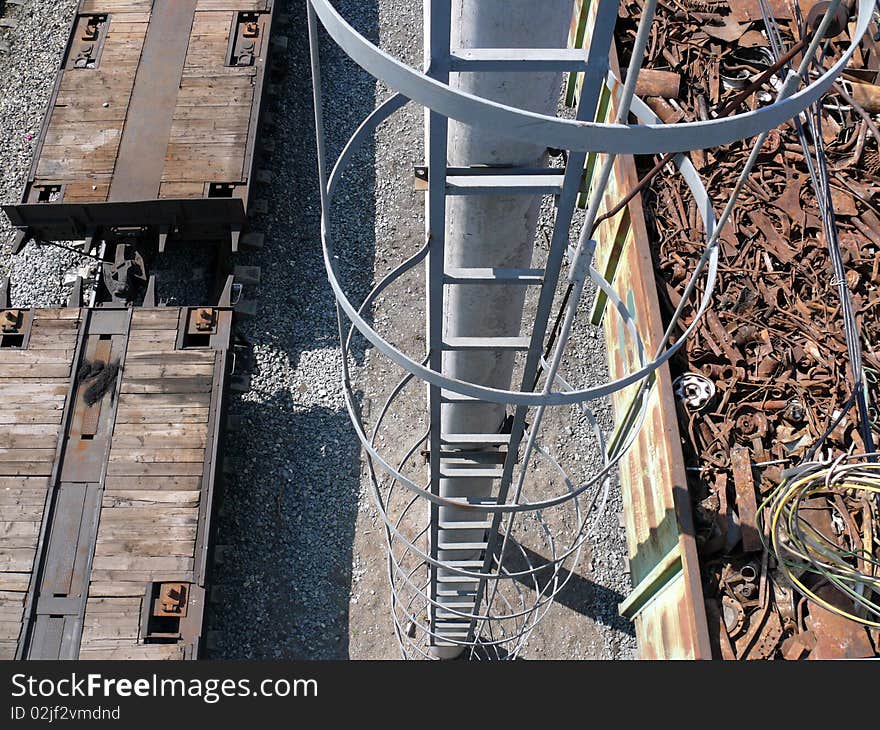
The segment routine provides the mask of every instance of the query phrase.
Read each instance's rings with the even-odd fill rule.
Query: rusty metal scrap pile
[[[717,655],[727,658],[817,658],[874,656],[880,653],[880,631],[840,616],[837,610],[854,612],[853,601],[824,576],[808,571],[794,574],[818,600],[809,600],[786,579],[774,553],[766,550],[764,503],[789,475],[783,471],[812,458],[867,450],[859,427],[841,309],[816,196],[796,129],[790,124],[770,134],[731,221],[722,234],[720,276],[712,306],[672,367],[701,557],[708,617]],[[822,100],[821,125],[840,244],[862,349],[869,402],[877,402],[880,345],[880,135],[872,114],[880,111],[880,45],[866,36],[842,82]],[[759,0],[662,0],[638,90],[666,123],[708,118],[774,62]],[[669,317],[706,242],[697,209],[680,177],[661,174],[642,193],[656,264],[659,299]],[[801,503],[797,518],[844,554],[869,554],[864,570],[877,579],[880,541],[877,502],[870,496],[841,487],[816,490]],[[727,202],[751,145],[749,140],[692,155],[716,208]],[[769,6],[788,49],[800,38],[796,14],[786,0],[771,0]],[[639,4],[622,5],[617,36],[624,63],[639,15]],[[737,111],[754,108],[776,94],[775,80],[749,96]],[[845,32],[831,42],[828,53],[849,39]],[[655,160],[640,159],[640,174],[645,175]],[[877,433],[878,411],[870,411],[871,431]],[[800,4],[805,16],[811,3]]]

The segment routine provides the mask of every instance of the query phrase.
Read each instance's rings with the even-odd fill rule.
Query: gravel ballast
[[[275,122],[262,133],[275,144],[262,164],[272,172],[272,183],[255,191],[268,202],[269,213],[256,219],[253,227],[266,235],[264,249],[238,255],[236,263],[261,266],[261,284],[245,288],[244,297],[259,301],[258,317],[241,321],[238,328],[254,349],[250,391],[230,397],[230,412],[240,417],[240,428],[226,436],[226,484],[217,523],[217,544],[229,546],[212,576],[213,590],[207,617],[211,658],[256,659],[397,658],[389,613],[381,523],[370,500],[365,463],[345,408],[339,381],[340,360],[336,311],[322,260],[307,34],[303,2],[278,2],[278,11],[290,14],[291,22],[280,30],[290,41],[277,55],[284,77],[276,80],[280,92],[268,104]],[[339,246],[344,252],[343,272],[354,301],[423,237],[422,196],[412,191],[412,165],[423,161],[421,111],[410,107],[389,122],[365,154],[366,173],[346,181],[339,194],[347,212],[335,229]],[[600,522],[594,526],[589,551],[576,576],[523,652],[526,658],[632,658],[635,648],[632,626],[617,616],[617,605],[630,589],[616,483]],[[0,87],[5,124],[0,152],[3,202],[18,200],[76,1],[46,2],[30,0],[17,11],[21,22],[8,38],[12,47],[31,52],[0,55]],[[388,95],[326,38],[322,52],[328,152],[334,158],[366,113]],[[421,2],[340,0],[335,5],[353,25],[394,55],[418,66],[422,54]],[[67,298],[61,283],[65,272],[86,262],[71,253],[32,245],[12,261],[4,247],[0,272],[13,270],[15,300],[21,304],[54,305]],[[578,330],[571,348],[592,380],[604,378],[604,349],[599,330],[585,327]],[[355,361],[367,397],[386,388],[375,351],[358,347]],[[372,316],[375,323],[408,317],[420,331],[419,303],[388,299],[378,304]],[[574,456],[583,448],[576,427],[571,434],[561,427],[553,448]],[[610,427],[608,408],[599,412],[604,427]],[[8,224],[4,217],[0,233],[8,239]],[[596,464],[584,455],[585,473]]]
[[[5,17],[16,22],[15,27],[8,29],[0,41],[8,50],[0,51],[0,117],[3,121],[3,132],[0,138],[0,199],[4,203],[19,202],[24,187],[61,56],[77,4],[76,0],[28,0],[22,5],[7,5]],[[0,214],[0,276],[11,276],[13,305],[55,306],[66,302],[68,291],[63,284],[65,273],[87,265],[89,260],[74,253],[51,247],[28,244],[20,254],[14,258],[9,255],[9,244],[13,232],[5,215]]]

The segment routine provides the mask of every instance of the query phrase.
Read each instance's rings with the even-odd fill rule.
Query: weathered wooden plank
[[[57,319],[73,320],[80,321],[82,317],[82,309],[78,308],[58,307],[51,307],[47,308],[38,308],[33,311],[33,317],[35,322]]]
[[[66,396],[68,388],[67,381],[55,381],[40,383],[10,383],[8,380],[0,384],[0,402],[7,403],[12,403],[17,402],[14,398],[20,396],[36,396],[41,395],[55,400]]]
[[[147,572],[157,571],[178,572],[192,572],[194,562],[192,557],[180,556],[167,556],[112,555],[114,556],[95,556],[93,563],[93,569],[99,571],[131,571],[136,572],[140,571]],[[4,553],[0,552],[0,562]]]
[[[56,334],[42,333],[32,334],[28,344],[26,352],[36,356],[50,355],[61,360],[69,360],[75,354],[75,350],[77,338],[77,332]],[[64,353],[69,353],[66,357]]]
[[[53,331],[56,332],[67,332],[76,331],[80,324],[79,320],[74,318],[52,317],[45,318],[39,317],[35,317],[33,322],[32,333]]]
[[[25,571],[20,572],[4,571],[0,571],[0,590],[4,591],[27,592],[30,580],[30,567]]]
[[[123,524],[128,521],[131,525],[139,524],[148,524],[152,522],[157,529],[161,525],[189,525],[197,523],[199,511],[197,508],[145,506],[126,508],[120,507],[103,509],[101,516],[102,523],[113,524]]]
[[[230,88],[246,88],[253,87],[257,70],[256,66],[248,67],[217,67],[209,69],[184,69],[181,79],[181,87],[204,87],[208,86],[219,87],[224,86]],[[218,123],[225,124],[233,120],[218,120]]]
[[[182,647],[171,644],[158,644],[136,645],[101,648],[93,648],[91,642],[88,647],[81,648],[79,655],[80,660],[149,660],[153,661],[166,660],[182,660],[184,655]]]
[[[109,182],[88,181],[86,182],[80,182],[68,183],[64,190],[64,202],[106,202],[109,191]]]
[[[126,359],[126,365],[141,364],[176,364],[213,362],[217,354],[212,350],[184,350],[170,352],[165,351],[151,352],[140,352],[133,355],[129,354]]]
[[[134,643],[139,637],[139,622],[124,618],[112,620],[105,616],[91,617],[87,614],[83,623],[82,644],[87,645],[97,639],[112,638],[127,639]]]
[[[22,592],[4,590],[0,590],[0,605],[9,606],[16,606],[23,609],[26,599],[26,593]]]
[[[188,85],[180,89],[178,97],[178,105],[174,117],[175,121],[184,118],[188,112],[184,111],[184,107],[195,107],[210,106],[228,108],[230,114],[236,114],[235,107],[251,108],[253,100],[253,86],[240,86],[228,88],[218,86]]]
[[[29,408],[19,408],[8,410],[0,410],[0,425],[7,427],[11,425],[28,424],[53,425],[60,425],[63,414],[63,403],[60,407],[53,410]]]
[[[35,555],[35,548],[8,548],[0,549],[0,571],[7,573],[21,573],[28,572],[32,570]],[[2,585],[4,584],[0,580],[0,589],[9,590]]]
[[[129,581],[101,582],[91,581],[89,588],[89,597],[143,597],[146,592],[146,586],[145,582]]]
[[[161,525],[158,529],[155,523],[151,525],[142,523],[128,524],[113,524],[107,523],[100,526],[98,540],[154,539],[157,535],[157,529],[161,530],[162,537],[171,540],[195,542],[198,528],[197,524],[179,525]]]
[[[195,178],[199,180],[240,180],[243,174],[243,155],[239,155],[233,158],[215,159],[189,159],[175,160],[166,162],[163,174],[163,180],[183,180]]]
[[[124,378],[137,379],[154,379],[172,377],[212,376],[214,369],[214,362],[201,362],[191,363],[185,361],[172,364],[143,364],[135,362],[126,362],[123,372]]]
[[[209,417],[210,408],[204,407],[164,407],[146,408],[139,406],[132,406],[124,408],[120,408],[117,414],[116,424],[135,423],[155,424],[167,422],[172,419],[178,423],[206,423]]]
[[[9,476],[47,476],[51,475],[53,465],[51,461],[21,462],[23,461],[4,461],[0,458],[0,475]]]
[[[211,398],[209,393],[172,393],[150,394],[124,393],[120,395],[119,402],[120,407],[148,408],[146,409],[186,406],[209,407]]]
[[[43,448],[54,449],[57,443],[58,435],[58,427],[50,424],[21,425],[10,429],[0,429],[0,448]],[[44,429],[39,431],[26,431],[23,429],[33,429],[35,428]]]
[[[161,490],[179,491],[184,490],[200,490],[202,481],[202,476],[108,476],[105,480],[105,489],[130,491],[137,490],[146,490],[150,491]]]
[[[143,329],[177,329],[181,311],[177,308],[149,308],[147,309],[137,309],[132,313],[131,327],[131,331]]]
[[[6,507],[21,506],[36,506],[43,505],[45,501],[45,490],[27,489],[2,489],[0,492],[0,508],[5,509]]]
[[[175,199],[198,198],[205,197],[205,182],[182,182],[168,181],[160,183],[159,198],[165,199]]]
[[[104,491],[102,507],[132,507],[168,504],[176,506],[189,505],[198,505],[200,498],[199,492],[190,490],[130,490],[108,489]]]
[[[20,619],[19,621],[0,620],[0,639],[5,644],[18,639],[21,627]]]
[[[149,16],[152,9],[153,0],[82,0],[80,11],[82,13],[141,13]]]
[[[177,427],[172,427],[164,431],[146,431],[140,434],[124,434],[119,432],[119,426],[129,426],[133,424],[117,424],[117,429],[114,433],[112,444],[114,449],[141,449],[145,447],[171,447],[175,444],[183,443],[187,446],[194,448],[199,447],[204,448],[207,442],[207,430],[203,425],[198,425],[198,431],[189,432]]]
[[[136,341],[151,340],[159,342],[172,341],[177,341],[177,326],[176,321],[173,325],[169,322],[166,327],[162,327],[160,323],[151,321],[150,326],[141,326],[137,328],[132,327],[129,334],[129,343]]]
[[[90,588],[89,598],[87,599],[86,610],[86,614],[108,613],[127,614],[133,611],[138,614],[141,603],[141,598],[128,596],[118,597],[97,597],[93,595]],[[143,595],[143,587],[141,593]]]
[[[95,557],[108,557],[129,555],[138,557],[151,556],[180,557],[193,557],[195,549],[195,542],[190,540],[170,540],[142,538],[143,539],[126,538],[110,540],[112,539],[99,540],[96,545]]]
[[[42,505],[16,505],[7,507],[3,511],[2,517],[4,521],[13,522],[37,522],[42,520],[44,510]]]
[[[268,9],[268,5],[266,0],[198,0],[196,7],[197,14],[209,11],[224,11],[228,10],[243,11],[264,11]]]
[[[32,379],[55,378],[69,376],[71,367],[70,361],[66,363],[52,364],[6,364],[0,363],[0,378],[13,378]]]
[[[111,449],[109,463],[126,462],[147,464],[156,463],[204,463],[205,449],[160,448],[136,449]]]
[[[143,353],[169,353],[174,351],[176,342],[172,340],[159,341],[153,340],[137,340],[129,342],[127,350],[128,356]]]
[[[0,551],[7,550],[26,550],[35,551],[38,543],[38,534],[32,534],[28,535],[0,535]],[[21,523],[26,526],[32,526],[38,523]]]
[[[27,463],[36,462],[54,461],[55,453],[55,449],[21,448],[0,448],[0,462],[23,462]]]
[[[179,377],[149,378],[136,378],[129,373],[123,379],[121,390],[122,394],[172,394],[195,393],[210,393],[213,386],[213,378],[208,376]]]
[[[172,582],[178,581],[183,582],[192,582],[193,578],[192,571],[172,571],[160,572],[149,570],[113,570],[93,569],[90,579],[95,582],[102,583],[121,581],[136,582],[141,581],[145,583],[157,580]]]
[[[29,537],[35,540],[39,533],[40,522],[28,522],[20,521],[18,522],[0,522],[0,537]]]
[[[49,480],[44,477],[18,477],[0,476],[0,489],[4,490],[9,489],[20,490],[24,489],[43,492],[49,487]]]
[[[30,365],[42,365],[46,364],[53,365],[69,363],[76,353],[74,347],[76,338],[65,338],[54,337],[46,339],[46,348],[38,338],[30,343],[27,350],[14,350],[10,348],[3,348],[0,352],[0,363],[7,365],[14,365],[18,363]]]
[[[141,463],[126,461],[110,461],[107,474],[117,476],[183,476],[202,475],[205,465],[201,462],[165,462]]]

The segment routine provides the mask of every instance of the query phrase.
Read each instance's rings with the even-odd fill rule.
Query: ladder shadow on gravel
[[[320,242],[321,226],[307,21],[303,3],[278,2],[278,11],[291,15],[286,50],[276,52],[281,70],[270,79],[279,93],[266,104],[275,121],[260,134],[274,147],[264,160],[273,180],[257,195],[266,199],[267,213],[256,217],[255,229],[264,232],[264,250],[241,254],[236,263],[261,266],[259,315],[240,324],[242,335],[267,357],[256,354],[250,394],[230,398],[230,412],[241,417],[241,430],[228,434],[226,451],[234,470],[227,480],[224,514],[217,520],[217,543],[231,546],[227,560],[215,570],[214,584],[222,586],[220,600],[209,608],[209,627],[216,632],[211,657],[230,659],[343,659],[349,656],[349,609],[353,549],[360,483],[360,444],[337,394],[340,384],[336,360],[328,364],[327,355],[340,347],[335,304],[328,285]],[[369,143],[360,152],[356,179],[344,179],[346,207],[338,209],[334,229],[339,250],[346,255],[340,270],[352,293],[365,295],[372,286],[376,243],[376,205],[375,144]],[[328,160],[331,164],[376,100],[376,83],[322,33],[322,58],[331,72],[324,77],[324,110],[328,125]],[[379,41],[379,13],[377,0],[339,0],[335,5],[369,40]],[[364,342],[357,337],[351,352],[358,364],[364,361]]]
[[[614,630],[635,637],[635,632],[633,624],[618,614],[618,605],[626,598],[616,591],[600,585],[578,574],[561,568],[558,574],[560,583],[567,581],[562,591],[556,597],[554,601],[580,614],[601,622]],[[541,586],[552,576],[552,568],[550,563],[545,557],[523,545],[511,541],[505,561],[506,567],[513,572],[524,570],[528,567],[519,552],[520,548],[525,552],[530,563],[537,568],[546,565],[548,569],[538,571],[537,578]],[[516,579],[530,589],[535,590],[530,576]]]

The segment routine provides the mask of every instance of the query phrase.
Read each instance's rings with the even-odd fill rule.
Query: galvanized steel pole
[[[462,268],[527,269],[531,262],[542,196],[513,194],[449,197],[445,246],[447,271]],[[565,48],[573,11],[572,0],[547,0],[538,4],[530,0],[452,0],[452,48]],[[449,287],[443,314],[445,337],[519,337],[526,287],[486,284]],[[546,115],[555,116],[560,99],[561,74],[557,72],[485,72],[453,73],[449,85],[474,95]],[[487,166],[492,167],[542,168],[547,164],[547,146],[505,138],[488,126],[477,127],[449,120],[449,167]],[[515,356],[510,350],[445,351],[441,371],[451,377],[500,389],[510,388]],[[455,433],[495,433],[500,429],[506,413],[503,405],[487,403],[449,403],[442,406],[443,431]],[[488,497],[493,489],[493,479],[476,477],[468,479],[440,480],[441,497]],[[444,543],[478,543],[483,530],[461,530],[444,539]],[[439,560],[481,560],[480,552],[438,550]],[[433,647],[432,654],[441,658],[459,656],[463,647]],[[460,517],[456,508],[440,507],[439,521],[454,521]]]

